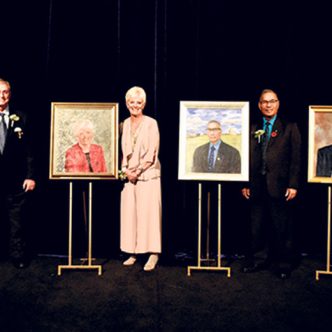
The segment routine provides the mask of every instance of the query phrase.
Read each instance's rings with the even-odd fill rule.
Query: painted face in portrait
[[[221,135],[221,129],[218,123],[214,122],[212,122],[208,124],[207,130],[207,134],[209,139],[212,144],[214,144],[218,142],[219,139],[220,141]]]
[[[9,85],[5,82],[0,81],[0,107],[1,109],[5,109],[7,106],[10,100],[11,94]]]
[[[88,152],[94,137],[94,128],[93,123],[89,120],[84,120],[74,124],[74,135],[76,138],[79,144],[83,149],[86,152]]]
[[[263,116],[267,119],[271,119],[278,113],[279,105],[279,101],[277,96],[274,92],[270,91],[265,93],[261,96],[259,101],[258,106]]]
[[[79,144],[84,147],[90,146],[92,142],[93,138],[93,133],[91,129],[87,128],[83,129],[83,128],[79,130],[77,137]]]
[[[208,125],[207,130],[207,134],[211,143],[213,144],[217,143],[220,139],[221,135],[221,129],[219,124],[215,122],[210,122]]]

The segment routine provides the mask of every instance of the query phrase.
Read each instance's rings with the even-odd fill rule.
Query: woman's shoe
[[[151,254],[147,262],[144,267],[144,271],[150,271],[154,270],[157,264],[158,260],[158,254]]]
[[[130,256],[127,260],[123,262],[124,267],[125,266],[129,266],[134,265],[136,261],[136,257],[134,256]]]

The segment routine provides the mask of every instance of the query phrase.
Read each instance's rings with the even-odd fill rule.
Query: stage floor
[[[332,324],[332,276],[321,276],[319,281],[315,281],[315,271],[325,269],[324,258],[305,257],[289,279],[280,281],[270,271],[263,271],[253,274],[242,274],[240,261],[234,261],[231,265],[231,277],[228,279],[225,272],[193,271],[191,277],[187,276],[186,265],[167,264],[161,260],[160,264],[154,272],[142,272],[144,261],[138,261],[133,267],[123,267],[120,259],[97,259],[94,264],[101,264],[103,272],[99,277],[96,271],[74,270],[64,270],[61,276],[57,276],[57,265],[66,264],[66,258],[37,256],[26,270],[17,270],[8,262],[0,262],[0,324],[2,332],[17,331],[45,332],[138,331],[262,331],[327,331]]]

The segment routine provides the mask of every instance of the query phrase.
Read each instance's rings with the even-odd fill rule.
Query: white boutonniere
[[[19,139],[21,139],[23,135],[23,132],[21,128],[20,127],[16,127],[14,130],[15,133],[17,133]]]
[[[20,120],[20,117],[19,116],[15,114],[11,114],[9,117],[9,118],[11,122],[10,121],[10,126],[13,127],[15,122]]]
[[[261,136],[265,134],[265,130],[261,129],[254,132],[254,137],[257,138],[258,142],[259,144],[261,140]]]

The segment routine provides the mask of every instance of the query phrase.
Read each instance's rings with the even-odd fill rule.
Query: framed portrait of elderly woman
[[[249,102],[209,101],[180,101],[179,151],[178,178],[184,180],[238,181],[248,181],[249,173]]]
[[[332,183],[332,133],[331,129],[332,123],[332,106],[309,106],[309,132],[308,137],[309,141],[308,148],[308,182],[325,183]]]
[[[118,179],[118,103],[69,103],[53,102],[51,105],[51,126],[50,149],[50,162],[49,175],[50,179]]]

